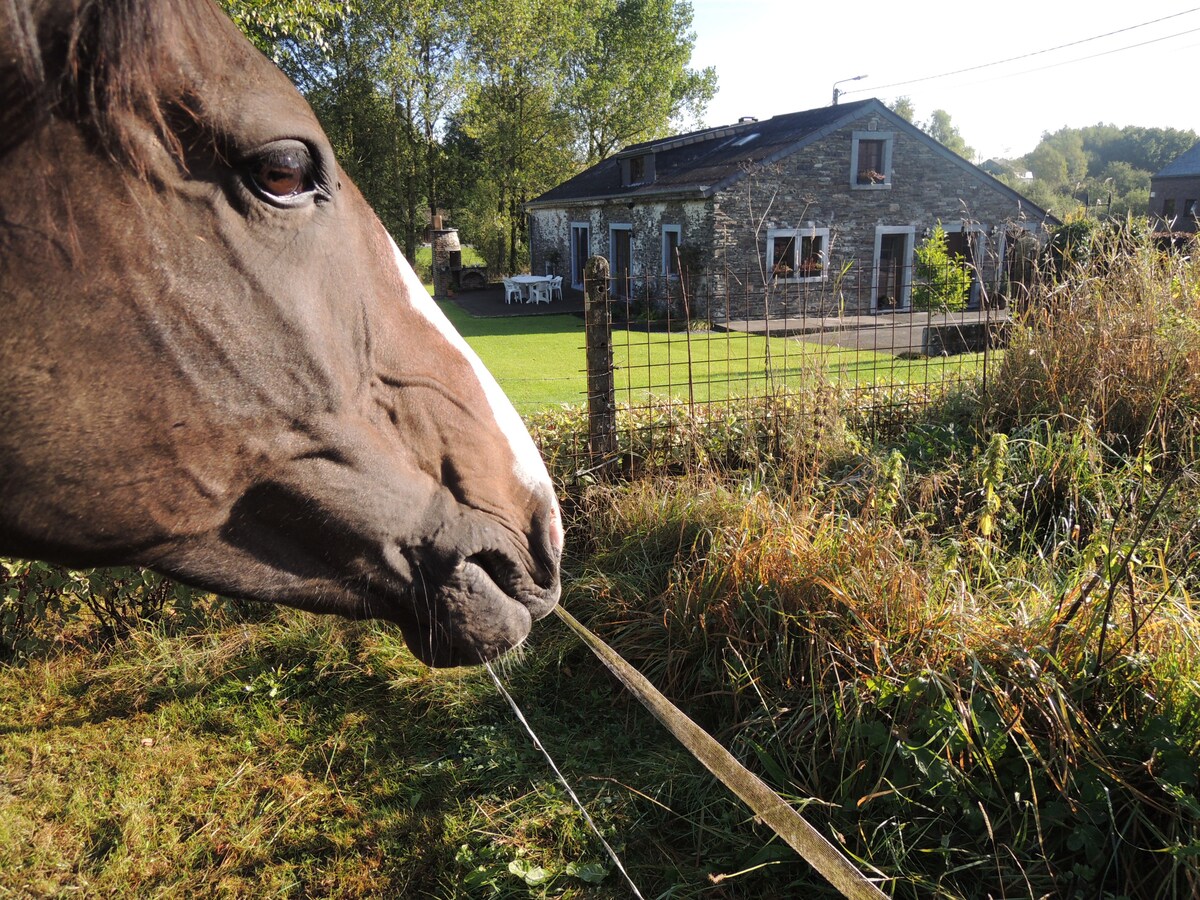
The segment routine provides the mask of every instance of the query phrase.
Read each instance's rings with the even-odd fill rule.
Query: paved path
[[[718,330],[788,337],[846,348],[897,354],[922,352],[925,346],[925,331],[928,326],[966,325],[973,326],[979,323],[1003,323],[1009,320],[1008,311],[992,309],[943,314],[908,312],[861,315],[775,319],[753,319],[733,320],[713,326]],[[582,314],[584,310],[584,294],[564,286],[563,300],[544,304],[505,304],[503,287],[492,284],[484,290],[458,292],[451,300],[473,317],[538,316],[560,314]]]
[[[980,323],[1004,323],[1009,321],[1008,311],[992,309],[943,314],[919,312],[781,319],[757,319],[731,320],[716,327],[731,331],[789,337],[854,349],[871,350],[895,354],[910,352],[921,352],[924,346],[925,328],[932,326],[974,326]]]
[[[491,285],[483,290],[457,292],[451,300],[469,314],[475,317],[527,316],[570,313],[584,313],[584,294],[564,286],[562,300],[553,300],[549,304],[505,303],[503,286]]]

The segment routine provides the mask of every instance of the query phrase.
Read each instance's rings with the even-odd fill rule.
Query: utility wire
[[[1200,6],[1167,16],[1086,38],[1000,60],[933,75],[877,86],[872,86],[840,92],[843,96],[856,93],[877,92],[890,88],[899,87],[976,71],[1044,54],[1113,36],[1169,20],[1200,11]],[[1113,49],[1096,55],[1100,56],[1191,33],[1186,31],[1126,47]],[[1054,66],[1068,64],[1065,62],[1043,67],[1050,68]],[[1085,57],[1081,59],[1089,59],[1095,57]],[[1040,68],[1029,71],[1040,71]]]
[[[977,84],[999,79],[1029,74],[1076,63],[1094,59],[1124,51],[1134,49],[1189,34],[1200,32],[1200,27],[1148,40],[1131,45],[1115,48],[1089,55],[1020,71],[983,79],[973,83]]]

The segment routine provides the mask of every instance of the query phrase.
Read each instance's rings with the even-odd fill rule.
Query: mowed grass
[[[697,402],[764,395],[780,388],[809,384],[817,371],[829,382],[847,388],[942,384],[975,376],[983,364],[983,353],[950,357],[901,359],[886,353],[828,345],[806,340],[719,331],[651,332],[613,328],[616,400],[637,407],[654,398],[692,399]],[[526,414],[561,405],[578,405],[586,403],[586,337],[582,318],[572,315],[497,317],[472,317],[451,301],[439,305],[496,378],[519,411]]]
[[[630,894],[592,832],[482,669],[430,670],[414,660],[394,629],[280,610],[243,620],[218,610],[199,632],[147,626],[108,646],[88,642],[64,646],[18,665],[0,666],[0,897],[191,898],[195,897],[294,898],[626,898]],[[562,624],[541,622],[521,658],[501,662],[500,675],[606,835],[630,865],[642,865],[641,881],[691,884],[703,892],[712,864],[735,870],[757,840],[744,815],[620,688],[607,681]],[[708,795],[701,831],[734,831],[702,859],[659,842],[670,831],[690,842],[686,813],[670,809],[672,791],[699,785]]]

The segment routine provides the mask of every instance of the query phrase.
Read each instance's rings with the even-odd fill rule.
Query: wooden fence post
[[[587,262],[585,268],[585,316],[590,469],[594,470],[603,466],[616,455],[616,412],[611,335],[611,316],[609,304],[609,263],[603,256],[593,256]]]

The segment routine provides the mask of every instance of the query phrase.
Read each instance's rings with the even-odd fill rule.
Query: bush
[[[204,614],[217,599],[214,595],[194,590],[148,570],[125,568],[74,570],[44,562],[0,559],[0,660],[20,659],[61,639],[66,631],[94,630],[103,640],[122,636],[134,628],[153,623],[188,624]]]
[[[932,234],[915,249],[914,280],[912,288],[912,306],[917,310],[942,312],[963,310],[967,306],[972,277],[970,268],[960,255],[951,256],[945,231],[940,222],[934,228]]]

